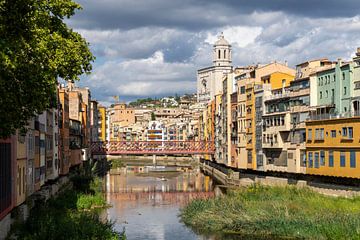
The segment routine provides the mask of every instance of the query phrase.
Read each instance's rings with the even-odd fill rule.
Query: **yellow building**
[[[285,65],[277,63],[272,63],[264,66],[257,66],[247,72],[243,73],[244,77],[240,77],[237,81],[238,85],[243,87],[244,89],[238,87],[238,99],[245,95],[246,97],[245,103],[246,139],[246,152],[247,150],[246,159],[239,159],[239,167],[242,168],[245,166],[249,169],[257,170],[256,148],[255,150],[256,138],[256,125],[255,118],[256,114],[255,107],[255,90],[261,87],[261,85],[266,84],[270,85],[272,90],[282,91],[289,86],[295,75],[295,70],[290,68]],[[243,109],[242,102],[238,102],[238,108]],[[239,150],[239,156],[240,158],[244,155]],[[241,145],[241,135],[239,135],[240,139],[239,142]]]
[[[106,141],[106,108],[102,106],[100,106],[98,107],[99,117],[99,137],[100,141]]]
[[[214,142],[214,128],[215,110],[215,100],[212,100],[212,101],[208,103],[207,107],[204,112],[206,112],[206,114],[204,114],[205,118],[203,119],[205,127],[204,138],[205,136],[204,140],[208,142]],[[212,160],[212,156],[209,154],[207,154],[203,156],[205,160]]]
[[[27,175],[27,168],[26,163],[27,165],[26,144],[26,135],[23,135],[18,131],[16,135],[17,137],[16,153],[17,155],[16,169],[17,173],[16,178],[16,206],[18,206],[24,202],[26,197]]]
[[[214,158],[216,162],[222,161],[223,156],[223,152],[221,147],[223,139],[222,138],[222,129],[218,126],[220,126],[220,120],[221,110],[220,110],[222,103],[222,94],[217,94],[219,95],[215,95],[215,114],[214,121],[215,130],[214,135],[215,149],[215,153]]]
[[[326,176],[349,177],[356,178],[360,177],[360,173],[359,169],[360,165],[357,161],[360,159],[360,134],[356,134],[360,132],[360,117],[354,117],[350,118],[340,118],[306,121],[306,144],[307,164],[306,173]]]
[[[295,80],[294,79],[294,75],[286,73],[280,72],[276,72],[269,74],[262,77],[261,76],[261,80],[262,84],[270,84],[272,90],[282,90],[285,88],[290,86],[291,81]]]

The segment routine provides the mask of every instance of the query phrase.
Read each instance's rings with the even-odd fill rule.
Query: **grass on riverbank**
[[[329,197],[314,192],[307,188],[300,189],[293,187],[268,187],[255,185],[249,188],[235,191],[223,197],[205,200],[196,200],[192,202],[182,210],[181,217],[185,224],[201,232],[211,232],[234,233],[240,234],[248,236],[251,235],[278,238],[321,239],[360,239],[360,197],[352,198],[352,199]]]
[[[125,164],[124,160],[120,159],[115,159],[111,160],[111,169],[115,169],[124,167],[126,166],[126,162]]]
[[[107,239],[111,240],[120,239],[126,239],[124,233],[117,233],[113,228],[113,224],[107,220],[103,221],[99,218],[99,209],[103,209],[108,206],[101,192],[101,183],[100,179],[87,176],[77,176],[72,178],[73,186],[73,190],[67,190],[55,198],[51,199],[45,203],[37,205],[30,213],[28,220],[24,223],[17,224],[13,227],[12,232],[19,239],[34,240],[41,240],[62,239],[66,240],[73,239]]]

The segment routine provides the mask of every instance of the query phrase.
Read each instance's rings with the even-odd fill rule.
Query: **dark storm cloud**
[[[185,29],[194,31],[223,26],[231,22],[237,24],[250,25],[257,19],[250,19],[245,16],[255,12],[282,12],[286,14],[298,15],[313,18],[351,17],[360,13],[360,5],[358,0],[251,0],[225,0],[221,1],[209,0],[112,0],[82,0],[77,1],[84,6],[84,10],[77,13],[72,21],[74,26],[78,28],[125,29],[139,28],[145,26],[171,27]]]
[[[81,85],[90,87],[94,97],[103,102],[111,103],[113,95],[119,95],[125,101],[139,97],[149,96],[153,97],[164,96],[176,93],[192,92],[196,91],[196,69],[212,65],[212,45],[220,32],[224,32],[225,37],[232,45],[234,66],[261,63],[265,64],[271,61],[286,61],[292,66],[307,60],[326,57],[332,60],[341,57],[348,60],[360,44],[360,7],[357,0],[302,0],[169,0],[78,0],[84,9],[76,14],[68,23],[90,42],[92,50],[97,57],[92,74],[82,78]]]

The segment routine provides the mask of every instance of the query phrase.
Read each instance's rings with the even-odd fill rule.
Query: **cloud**
[[[245,65],[275,61],[288,61],[291,67],[306,60],[327,57],[331,60],[339,58],[349,59],[360,44],[360,4],[350,0],[339,1],[335,0],[322,1],[318,0],[307,1],[289,0],[255,0],[251,1],[239,0],[225,0],[221,1],[207,0],[101,0],[79,0],[85,9],[68,22],[75,30],[80,32],[90,43],[92,50],[97,57],[92,75],[82,77],[81,85],[91,87],[94,96],[102,102],[113,102],[112,95],[120,95],[122,99],[131,100],[138,97],[157,96],[196,91],[196,70],[212,65],[212,47],[220,32],[224,32],[225,37],[232,45],[234,66]]]
[[[82,85],[87,85],[92,89],[96,98],[101,99],[105,101],[115,95],[120,95],[121,97],[152,96],[160,96],[170,94],[191,92],[195,92],[195,72],[196,70],[193,64],[185,63],[173,63],[165,62],[163,52],[157,51],[150,58],[122,61],[108,61],[95,69],[89,78],[83,80]]]
[[[73,26],[77,28],[106,29],[130,29],[151,26],[184,29],[193,31],[197,31],[229,25],[231,23],[238,25],[244,24],[248,25],[257,20],[250,17],[254,12],[263,13],[280,12],[286,15],[293,15],[302,17],[321,18],[354,17],[360,12],[360,5],[357,0],[328,0],[325,2],[322,0],[270,0],[226,0],[220,1],[216,0],[135,0],[80,0],[78,1],[85,9],[79,12],[72,21]]]
[[[234,55],[233,63],[240,64],[264,63],[275,60],[282,61],[288,61],[292,67],[306,60],[326,57],[331,60],[335,60],[340,57],[348,60],[354,52],[356,47],[360,46],[360,24],[359,17],[349,18],[321,19],[314,21],[309,18],[300,18],[291,16],[287,16],[281,22],[275,23],[262,30],[261,34],[258,35],[254,42],[244,47],[238,48],[234,51]]]
[[[222,31],[227,38],[228,41],[232,44],[237,44],[238,47],[245,47],[249,44],[254,42],[257,36],[261,33],[262,29],[261,27],[257,27],[235,26],[229,26],[231,27],[227,27]],[[213,44],[218,38],[217,34],[209,33],[208,32],[205,42],[210,43],[208,44]]]

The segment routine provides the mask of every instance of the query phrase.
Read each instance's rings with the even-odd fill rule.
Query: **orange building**
[[[61,105],[61,115],[59,116],[60,120],[60,126],[59,124],[60,134],[59,152],[60,166],[60,175],[64,175],[68,174],[70,166],[70,159],[69,138],[69,95],[67,90],[63,88],[62,87],[59,91],[59,98]]]

